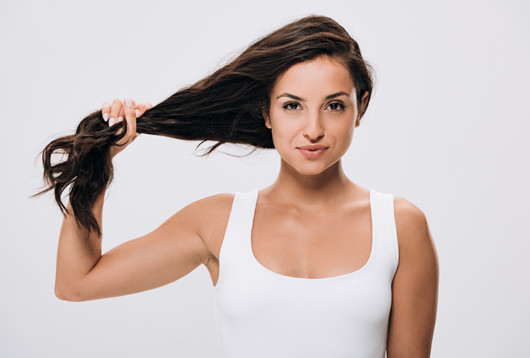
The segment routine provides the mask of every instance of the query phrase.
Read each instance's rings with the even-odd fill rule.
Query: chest
[[[251,231],[251,242],[252,254],[259,264],[271,271],[286,276],[306,278],[318,278],[331,277],[345,274],[358,270],[367,262],[370,255],[372,244],[372,231],[370,207],[365,205],[328,212],[303,213],[287,208],[269,208],[266,204],[256,208]]]

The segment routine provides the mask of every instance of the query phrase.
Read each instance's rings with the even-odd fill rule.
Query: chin
[[[291,157],[287,156],[282,158],[282,164],[290,170],[304,176],[314,176],[319,175],[329,170],[333,170],[331,168],[339,164],[341,157],[337,158],[321,158],[313,161],[304,159],[305,158]]]
[[[328,165],[326,166],[327,163],[318,162],[315,162],[311,163],[296,163],[299,165],[290,165],[293,170],[302,175],[309,176],[314,176],[322,174],[324,172],[332,166],[333,165]]]

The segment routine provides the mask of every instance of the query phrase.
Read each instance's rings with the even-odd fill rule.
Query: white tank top
[[[219,264],[219,277],[214,290],[219,357],[226,358],[317,358],[385,358],[388,322],[392,296],[391,285],[398,263],[399,255],[393,205],[393,195],[370,190],[370,203],[372,222],[372,246],[369,258],[365,265],[356,271],[338,276],[323,278],[299,278],[276,273],[263,266],[254,256],[251,244],[251,233],[258,193],[258,189],[243,193],[236,192],[220,253]]]

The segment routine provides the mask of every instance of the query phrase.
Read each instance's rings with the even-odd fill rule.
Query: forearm
[[[89,235],[86,229],[77,225],[70,202],[67,207],[70,214],[65,215],[61,228],[58,247],[56,269],[55,295],[61,299],[74,301],[79,300],[81,293],[83,279],[96,264],[101,257],[102,250],[101,245],[101,238],[93,230]],[[102,212],[105,192],[104,190],[95,203],[92,211],[98,222],[101,229],[102,227]]]

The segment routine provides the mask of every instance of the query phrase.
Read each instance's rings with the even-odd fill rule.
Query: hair
[[[264,113],[268,115],[270,104],[270,94],[278,77],[295,64],[322,56],[327,56],[341,60],[349,70],[355,85],[360,116],[364,115],[371,96],[373,84],[373,70],[370,64],[364,60],[357,42],[334,20],[325,16],[311,15],[290,23],[255,41],[238,56],[227,64],[195,83],[178,91],[137,118],[137,132],[200,142],[197,147],[208,141],[217,141],[204,155],[208,155],[224,143],[246,144],[258,148],[274,148],[271,132],[265,125]],[[96,200],[113,180],[113,167],[109,149],[127,133],[127,121],[122,121],[110,127],[102,118],[102,113],[99,109],[81,120],[74,134],[58,138],[50,142],[41,152],[44,171],[43,178],[46,184],[46,188],[32,196],[37,196],[54,189],[56,202],[63,214],[70,214],[61,199],[62,192],[70,185],[69,197],[77,224],[101,236],[101,230],[95,217],[92,213],[92,208]],[[66,160],[52,165],[52,155],[57,152],[66,155]],[[368,93],[368,97],[363,107],[361,100],[364,93]]]

